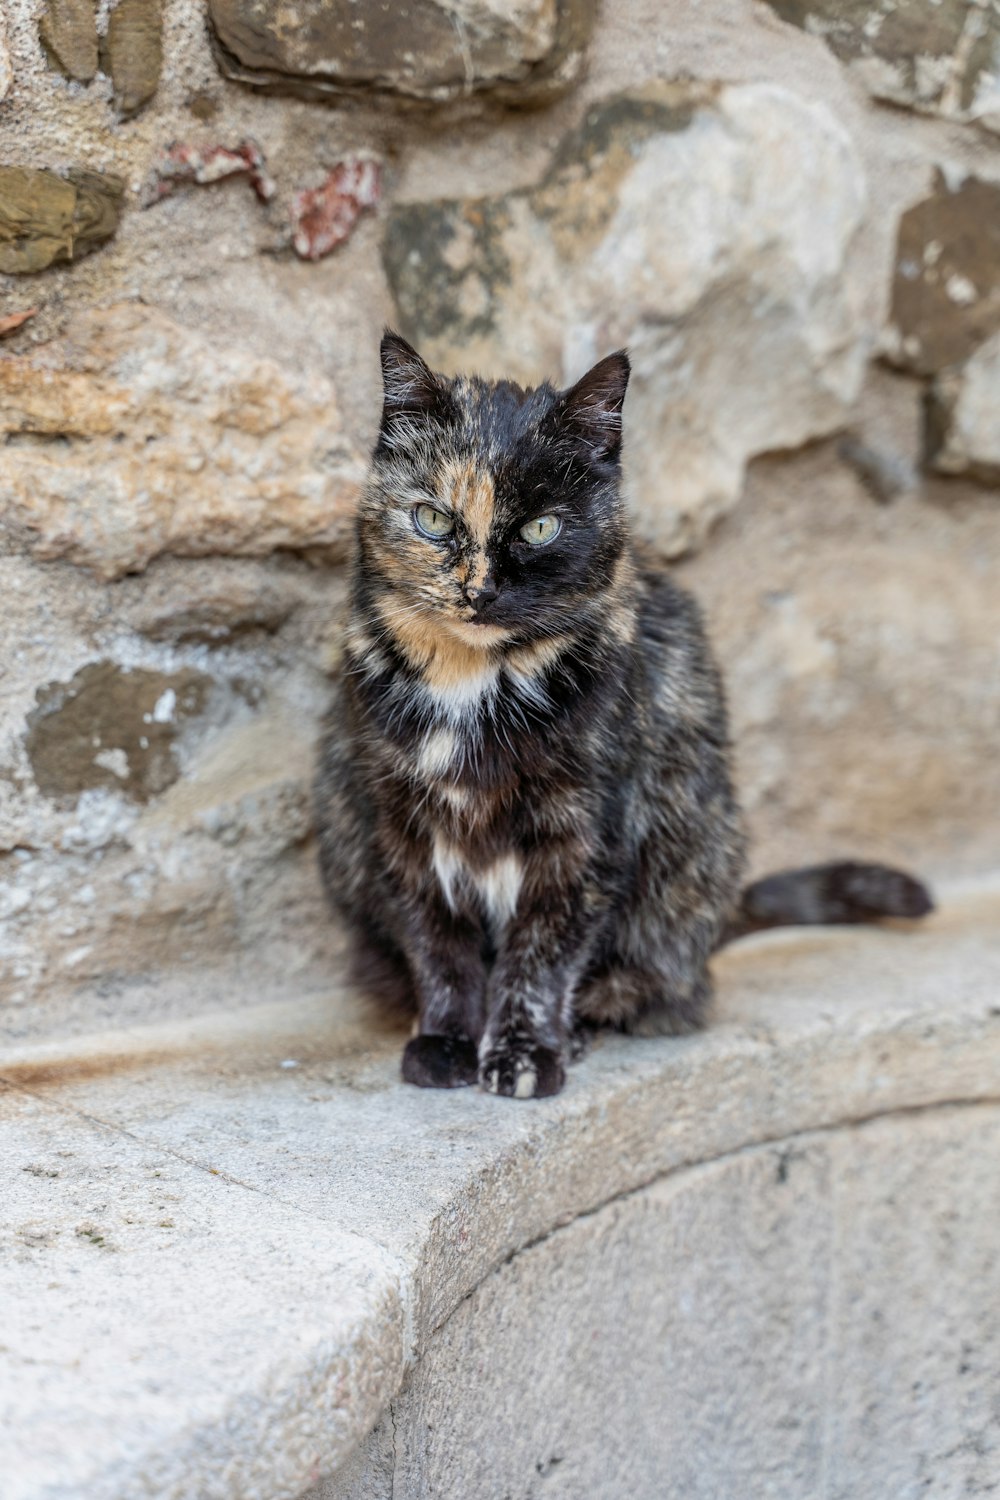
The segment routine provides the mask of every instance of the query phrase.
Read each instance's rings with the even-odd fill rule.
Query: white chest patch
[[[513,853],[502,856],[485,869],[473,871],[466,865],[458,848],[439,835],[435,838],[432,857],[433,868],[448,905],[455,911],[460,891],[472,892],[478,897],[492,932],[497,933],[503,929],[515,913],[523,878],[523,865],[519,856]]]
[[[457,724],[474,716],[483,702],[492,698],[496,690],[499,671],[495,666],[484,664],[480,671],[467,673],[460,678],[445,682],[432,682],[425,685],[424,690],[436,710],[451,724]]]
[[[417,767],[422,775],[434,777],[443,775],[451,765],[457,751],[457,736],[453,730],[445,728],[428,731],[424,739],[418,756]]]

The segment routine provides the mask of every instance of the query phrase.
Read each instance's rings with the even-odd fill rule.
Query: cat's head
[[[522,642],[563,631],[607,591],[627,539],[620,485],[622,409],[630,367],[624,351],[607,356],[569,390],[559,392],[547,384],[527,391],[510,382],[439,376],[400,336],[387,331],[381,346],[385,401],[379,435],[359,519],[361,558],[380,612],[422,622],[484,649],[508,641]]]

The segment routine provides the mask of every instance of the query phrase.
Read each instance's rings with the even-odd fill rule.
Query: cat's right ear
[[[381,341],[380,352],[383,379],[384,401],[381,430],[383,439],[391,441],[393,437],[414,436],[414,421],[445,414],[449,405],[446,385],[429,367],[417,352],[399,334],[387,329]]]

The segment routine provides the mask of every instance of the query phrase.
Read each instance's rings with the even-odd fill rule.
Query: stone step
[[[214,1014],[6,1048],[0,1064],[4,1192],[0,1284],[0,1488],[5,1500],[280,1500],[319,1486],[311,1500],[435,1496],[777,1495],[907,1494],[928,1476],[935,1496],[1000,1477],[997,1430],[988,1423],[988,1372],[1000,1359],[1000,1172],[1000,888],[955,893],[920,930],[775,933],[740,944],[718,958],[718,1019],[702,1036],[654,1041],[602,1037],[555,1100],[513,1102],[466,1090],[435,1095],[398,1082],[401,1035],[379,1027],[348,993],[224,1007]]]

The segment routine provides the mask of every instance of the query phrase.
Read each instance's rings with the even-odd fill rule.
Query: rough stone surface
[[[123,185],[117,176],[76,168],[62,176],[51,170],[0,166],[0,273],[13,274],[38,272],[57,262],[75,260],[102,245],[115,233],[119,223]]]
[[[10,435],[0,487],[5,527],[25,537],[35,555],[47,559],[66,557],[110,579],[144,567],[166,551],[192,556],[214,553],[263,555],[280,548],[344,547],[363,467],[340,425],[334,390],[320,375],[299,373],[213,343],[136,303],[77,317],[62,339],[25,357],[0,360],[1,431]]]
[[[79,1117],[72,1120],[49,1102],[2,1090],[4,1205],[0,1242],[12,1292],[5,1311],[5,1422],[4,1490],[10,1500],[69,1493],[99,1500],[215,1493],[219,1497],[292,1496],[356,1431],[376,1418],[381,1388],[398,1380],[404,1348],[399,1290],[392,1258],[283,1201],[178,1159],[171,1151]],[[44,1311],[55,1278],[86,1293],[53,1322]]]
[[[672,555],[699,544],[741,493],[746,463],[756,452],[799,444],[838,425],[857,391],[865,352],[865,329],[852,296],[849,250],[865,202],[863,173],[847,138],[829,112],[773,87],[720,88],[664,86],[603,101],[562,144],[538,186],[501,197],[407,204],[391,212],[383,254],[405,331],[431,359],[450,369],[469,365],[534,383],[552,371],[574,380],[602,351],[627,344],[631,355],[629,489],[640,531]],[[741,203],[735,213],[732,197],[737,182]]]
[[[39,21],[40,37],[53,65],[69,78],[86,84],[93,79],[98,69],[97,5],[94,0],[47,0]]]
[[[9,91],[13,80],[13,76],[7,32],[7,24],[6,13],[0,13],[0,102],[4,99]]]
[[[370,1440],[376,1481],[351,1496],[511,1494],[552,1493],[617,1500],[623,1473],[635,1492],[675,1496],[747,1493],[754,1470],[778,1500],[815,1492],[801,1480],[826,1471],[845,1500],[874,1474],[879,1494],[901,1494],[932,1473],[945,1494],[997,1479],[989,1374],[1000,1354],[996,1255],[1000,947],[996,888],[952,901],[921,931],[780,935],[736,947],[719,963],[719,1014],[704,1036],[646,1042],[606,1037],[573,1069],[564,1095],[521,1107],[470,1090],[437,1096],[398,1082],[399,1034],[380,1034],[343,993],[242,1010],[240,997],[218,993],[213,1017],[5,1045],[2,1063],[7,1171],[0,1291],[8,1308],[0,1368],[15,1419],[4,1426],[0,1459],[16,1500],[74,1491],[107,1500],[191,1494],[288,1500],[344,1462],[390,1400],[396,1441]],[[318,1495],[344,1495],[333,1477]]]
[[[1000,184],[969,176],[954,186],[939,171],[932,194],[905,213],[900,220],[886,351],[894,363],[913,373],[929,375],[963,361],[986,338],[1000,329]]]
[[[369,1494],[396,1500],[490,1494],[610,1497],[654,1493],[666,1500],[715,1500],[722,1495],[820,1496],[989,1493],[1000,1475],[1000,1447],[989,1370],[1000,1341],[1000,1291],[993,1256],[979,1225],[1000,1215],[1000,1188],[989,1164],[1000,1147],[1000,1110],[981,1105],[910,1120],[883,1119],[855,1129],[799,1136],[677,1175],[559,1230],[486,1279],[433,1338],[386,1419],[395,1453],[388,1486],[377,1458],[362,1467]],[[321,1500],[356,1500],[359,1479],[321,1488]],[[529,1414],[522,1403],[525,1389],[536,1394]]]
[[[23,1031],[54,1023],[67,1032],[93,1025],[96,1012],[197,1010],[228,963],[269,993],[292,978],[303,989],[327,983],[339,941],[324,909],[309,838],[313,742],[329,690],[325,672],[336,661],[343,585],[338,576],[289,558],[261,577],[259,565],[234,559],[160,563],[151,577],[65,588],[74,570],[36,567],[25,580],[20,561],[0,558],[0,581],[16,646],[5,655],[0,683],[0,987],[4,1010]]]
[[[993,0],[909,0],[903,5],[890,0],[794,0],[766,0],[781,18],[823,39],[831,49],[860,78],[875,98],[957,120],[972,120],[1000,130],[1000,9]]]
[[[293,90],[315,97],[349,95],[367,89],[409,98],[442,102],[488,91],[515,102],[540,103],[566,89],[582,71],[596,7],[593,0],[452,0],[403,0],[403,4],[380,0],[297,0],[291,8],[274,0],[210,0],[209,9],[224,73],[245,82]]]
[[[113,81],[115,102],[120,114],[125,117],[133,116],[153,97],[159,80],[162,63],[162,0],[117,0],[109,15],[106,35],[102,44],[102,63]]]
[[[927,456],[933,468],[945,474],[969,474],[987,483],[1000,484],[1000,333],[980,346],[963,366],[942,371],[929,393],[927,408]]]
[[[193,671],[170,674],[124,669],[108,661],[87,665],[67,683],[54,682],[38,689],[36,709],[28,716],[27,753],[39,791],[51,797],[71,797],[92,788],[111,787],[142,803],[172,785],[181,771],[172,747],[178,722],[201,711],[210,679]]]

